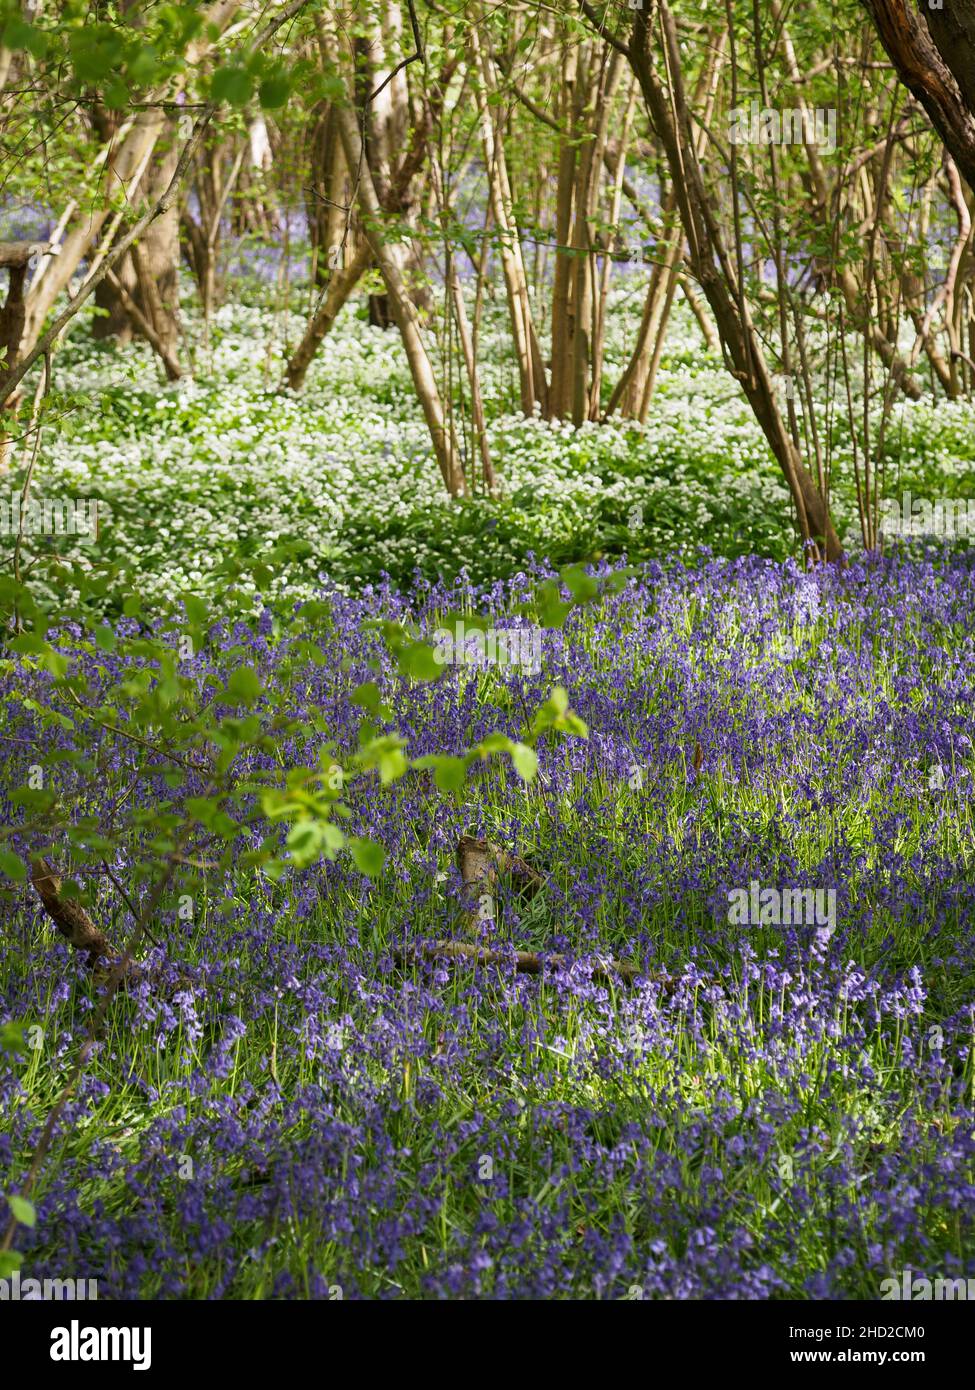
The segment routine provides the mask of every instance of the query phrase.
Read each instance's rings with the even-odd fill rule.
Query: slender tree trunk
[[[593,350],[593,370],[590,397],[590,419],[600,419],[601,391],[604,363],[605,326],[613,261],[611,245],[606,247],[594,316]],[[611,194],[608,226],[615,229],[618,225],[622,198],[622,185],[625,173],[625,160],[637,97],[636,83],[631,76],[624,116],[617,163],[611,174]],[[607,163],[605,149],[602,156]]]
[[[349,265],[343,269],[334,271],[318,308],[309,321],[302,339],[286,367],[286,384],[296,392],[302,388],[310,365],[322,342],[333,326],[338,315],[367,269],[373,256],[368,241],[363,240]]]
[[[573,199],[576,182],[577,136],[580,115],[578,85],[578,50],[576,44],[564,37],[560,91],[560,130],[558,175],[556,199],[556,257],[553,281],[551,323],[551,385],[549,395],[548,415],[550,419],[564,419],[571,410],[572,332],[571,307],[574,262],[571,250]]]
[[[481,48],[476,29],[472,28],[470,34],[472,60],[476,67],[475,90],[493,218],[498,238],[520,380],[521,408],[527,416],[533,415],[536,401],[544,413],[546,408],[547,387],[542,356],[534,325],[520,239],[513,213],[513,202],[502,139],[494,124],[487,94],[494,91],[496,83],[493,68]]]
[[[910,376],[908,365],[897,351],[896,345],[872,319],[868,305],[864,304],[856,279],[849,267],[842,263],[839,247],[834,243],[835,254],[830,268],[841,291],[847,310],[854,325],[870,342],[890,371],[897,386],[912,399],[920,399],[922,393],[919,384]],[[811,132],[814,127],[803,92],[803,79],[788,31],[782,30],[782,46],[791,80],[795,83],[797,103],[803,114],[802,130],[809,167],[816,195],[815,205],[820,217],[830,223],[835,222],[836,210],[833,206],[826,172]],[[778,7],[773,0],[773,12],[778,19]]]
[[[408,293],[403,274],[404,251],[401,243],[388,243],[383,236],[383,214],[365,155],[355,111],[347,107],[336,107],[337,119],[349,167],[358,170],[358,199],[362,217],[364,235],[382,274],[396,322],[403,341],[415,389],[429,429],[435,453],[446,488],[453,496],[465,491],[463,472],[459,465],[453,439],[448,428],[434,372],[423,339],[416,309]]]
[[[666,88],[656,72],[653,59],[655,45],[647,13],[636,11],[628,56],[641,87],[653,125],[664,147],[688,243],[690,265],[711,306],[732,375],[738,380],[790,488],[804,541],[829,560],[842,561],[843,551],[819,488],[802,460],[780,412],[761,343],[706,191],[702,169],[697,155],[684,88],[676,26],[665,0],[659,0],[666,67]]]
[[[666,236],[661,260],[655,262],[651,274],[636,342],[632,355],[611,396],[606,412],[607,419],[617,407],[625,418],[641,418],[646,385],[655,344],[666,328],[666,315],[673,298],[671,283],[675,283],[680,266],[683,231],[676,209],[676,196],[672,188],[666,196],[663,213]]]
[[[454,264],[450,279],[450,288],[456,325],[471,393],[471,407],[473,428],[481,460],[484,485],[493,496],[497,490],[497,481],[490,454],[480,382],[470,325],[467,315],[460,278]]]

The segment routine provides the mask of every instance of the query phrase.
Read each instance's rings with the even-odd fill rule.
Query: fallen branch
[[[145,902],[122,954],[110,969],[99,1003],[90,1016],[87,1034],[66,1082],[47,1116],[44,1127],[32,1153],[29,1169],[20,1184],[20,1195],[26,1199],[30,1196],[64,1111],[96,1045],[98,1034],[114,996],[126,978],[130,968],[138,969],[133,953],[139,944],[147,921],[157,909],[171,881],[174,865],[171,857],[166,870]],[[0,1243],[0,1254],[10,1251],[19,1222],[12,1210]],[[44,878],[50,880],[48,891],[60,883],[47,863],[38,856],[36,860]],[[177,845],[177,851],[183,849],[181,840]]]
[[[62,881],[50,863],[42,855],[31,858],[31,881],[47,914],[51,919],[58,931],[74,949],[88,951],[89,964],[95,964],[100,958],[111,954],[111,948],[103,933],[97,928],[84,908],[76,902],[61,896]]]
[[[517,973],[542,974],[546,968],[563,969],[574,962],[563,954],[543,955],[532,951],[517,950],[513,953],[493,948],[447,940],[433,943],[425,943],[415,950],[408,947],[397,948],[393,953],[399,961],[404,962],[415,952],[425,959],[456,959],[469,960],[479,964],[514,964]],[[591,965],[594,978],[617,980],[632,983],[641,976],[662,985],[666,993],[672,993],[677,984],[670,976],[659,974],[647,974],[639,965],[610,958],[599,958]]]

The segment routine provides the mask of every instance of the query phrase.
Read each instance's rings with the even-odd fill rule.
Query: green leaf
[[[547,628],[560,628],[573,605],[561,599],[559,587],[554,581],[544,581],[536,590],[536,604],[541,626]]]
[[[16,1251],[0,1251],[0,1278],[7,1278],[20,1268],[23,1261],[23,1253]]]
[[[225,102],[240,109],[250,100],[253,88],[252,76],[242,67],[225,67],[217,70],[213,76],[211,86],[211,99],[216,103]]]
[[[227,693],[232,699],[236,699],[248,704],[252,703],[258,699],[264,689],[255,671],[249,666],[235,668],[227,684]]]
[[[26,1227],[33,1228],[36,1223],[36,1212],[32,1202],[18,1195],[9,1195],[8,1200],[11,1211],[16,1221]]]
[[[22,882],[26,877],[26,867],[18,855],[9,850],[0,850],[0,870],[10,878]]]
[[[341,102],[345,95],[345,85],[341,76],[333,74],[323,75],[319,83],[319,99],[333,103]]]
[[[140,44],[128,64],[128,75],[135,86],[150,86],[160,79],[164,72],[164,64],[158,49],[152,44]]]
[[[511,752],[513,747],[513,741],[506,735],[496,732],[487,735],[478,746],[478,751],[485,757],[497,752]]]
[[[187,593],[182,596],[187,616],[192,625],[199,627],[207,626],[209,615],[208,604],[200,597],[191,593]]]
[[[583,603],[595,597],[599,591],[598,582],[591,576],[586,574],[580,566],[568,566],[560,571],[560,577],[572,595],[574,603]]]
[[[12,1020],[0,1026],[0,1049],[14,1053],[23,1053],[26,1049],[25,1026],[22,1020]]]
[[[308,866],[316,860],[322,848],[322,826],[317,822],[308,820],[299,822],[292,827],[287,836],[286,844],[294,862],[299,868]]]
[[[11,650],[22,655],[45,655],[52,650],[49,643],[42,637],[35,633],[22,633],[10,641],[9,645]]]
[[[564,715],[568,708],[569,701],[567,692],[564,687],[556,684],[551,691],[548,703],[557,715]]]
[[[127,106],[131,98],[128,86],[121,79],[115,79],[105,87],[102,98],[104,106],[110,110],[122,110]]]
[[[407,765],[405,757],[400,748],[381,753],[378,762],[380,780],[383,785],[387,785],[402,776],[407,771]]]
[[[378,711],[381,701],[380,692],[377,684],[371,680],[358,686],[351,695],[351,702],[373,714]]]
[[[266,110],[273,110],[285,106],[291,93],[291,86],[287,77],[283,75],[273,75],[266,78],[261,82],[259,90],[259,99],[261,107]]]
[[[531,781],[537,773],[538,763],[537,755],[531,747],[523,743],[519,742],[513,745],[511,752],[512,762],[519,776],[526,782]]]
[[[569,711],[559,719],[558,726],[562,732],[586,739],[588,738],[588,727],[585,722],[573,712]]]
[[[445,792],[458,792],[463,789],[466,779],[466,767],[463,759],[447,755],[437,758],[434,774],[434,780],[437,787]]]
[[[321,822],[321,829],[322,839],[326,855],[333,860],[338,852],[346,846],[347,838],[342,830],[330,822]]]
[[[43,32],[17,18],[13,18],[4,26],[2,39],[4,47],[14,50],[22,49],[31,53],[33,57],[42,58],[47,49],[47,39]]]
[[[43,59],[48,52],[49,40],[45,32],[33,26],[28,26],[28,32],[24,37],[23,43],[28,52],[35,58],[39,60]]]
[[[385,863],[386,853],[381,845],[369,839],[356,837],[349,840],[349,848],[356,866],[360,872],[370,877],[375,877],[380,874]]]
[[[69,663],[65,656],[51,648],[42,656],[42,664],[46,670],[58,680],[62,679],[67,675]]]
[[[75,74],[81,82],[96,84],[114,77],[123,59],[123,44],[121,36],[108,24],[93,23],[71,31],[68,41],[69,52]]]
[[[443,675],[444,667],[437,661],[434,648],[422,642],[416,642],[401,648],[397,654],[397,662],[401,673],[419,681],[433,681]]]

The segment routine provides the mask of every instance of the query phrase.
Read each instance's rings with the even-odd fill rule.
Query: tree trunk
[[[496,87],[493,69],[480,45],[476,29],[470,31],[471,54],[476,70],[474,83],[493,217],[499,240],[501,261],[508,300],[513,339],[518,363],[522,411],[528,416],[533,415],[536,401],[545,412],[547,391],[542,356],[533,321],[519,233],[513,214],[513,202],[503,142],[492,118],[493,107],[488,103],[488,96]]]
[[[416,309],[408,293],[403,274],[404,251],[401,243],[387,243],[382,232],[383,216],[370,170],[366,160],[356,113],[348,107],[336,107],[337,119],[349,167],[359,170],[358,197],[367,242],[379,267],[390,298],[393,314],[402,337],[416,392],[421,404],[445,486],[452,495],[462,494],[465,489],[463,473],[458,462],[453,438],[448,428],[433,369],[423,341]]]
[[[812,547],[814,558],[822,554],[831,561],[842,561],[843,553],[823,496],[800,456],[778,407],[763,350],[704,186],[703,174],[695,145],[683,81],[675,22],[665,0],[659,0],[667,73],[667,88],[657,76],[653,61],[654,43],[647,12],[636,11],[628,55],[645,99],[654,128],[666,154],[689,249],[689,262],[710,304],[732,376],[738,380],[790,488],[804,541]]]
[[[975,187],[975,17],[969,4],[951,4],[938,10],[927,7],[918,10],[909,0],[863,0],[864,7],[873,19],[877,32],[903,83],[921,103],[969,185]]]
[[[302,388],[310,365],[321,343],[330,331],[339,313],[368,267],[372,255],[368,242],[363,240],[354,258],[346,268],[333,272],[321,303],[309,322],[302,339],[289,362],[286,373],[286,385],[296,392]]]

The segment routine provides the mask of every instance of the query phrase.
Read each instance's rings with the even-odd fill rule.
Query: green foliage
[[[8,1205],[15,1220],[21,1225],[32,1228],[36,1225],[36,1212],[32,1202],[18,1195],[12,1194],[8,1196]]]
[[[25,1026],[19,1019],[0,1024],[0,1050],[9,1053],[21,1053],[26,1049]]]
[[[348,837],[339,822],[351,815],[342,794],[352,779],[375,776],[380,787],[389,787],[412,769],[433,771],[436,788],[459,798],[471,768],[501,754],[509,755],[519,778],[529,782],[538,770],[534,744],[545,734],[586,737],[586,726],[568,707],[567,693],[558,685],[527,725],[521,740],[493,733],[459,756],[440,754],[411,758],[406,739],[386,725],[391,715],[375,680],[359,684],[352,698],[363,711],[358,747],[341,760],[334,741],[322,744],[317,767],[296,767],[257,771],[250,754],[275,754],[284,739],[329,733],[326,722],[287,713],[300,707],[309,652],[322,664],[328,659],[315,640],[328,616],[328,604],[308,603],[289,618],[286,643],[279,654],[273,694],[237,646],[216,647],[210,640],[208,605],[192,594],[156,614],[153,632],[89,622],[84,592],[72,614],[80,626],[74,639],[63,629],[54,642],[28,590],[10,580],[4,587],[9,655],[0,658],[0,674],[16,670],[21,677],[2,696],[7,727],[18,729],[22,715],[39,727],[70,728],[85,723],[145,750],[144,774],[163,772],[174,799],[103,823],[65,806],[52,786],[17,786],[10,799],[28,818],[17,830],[40,842],[64,840],[78,864],[99,864],[123,848],[136,883],[157,885],[178,879],[184,865],[206,856],[213,867],[231,872],[257,816],[266,819],[270,831],[259,849],[244,852],[246,866],[278,882],[289,865],[299,870],[347,851],[363,875],[376,876],[383,870],[383,848],[366,837]],[[371,620],[364,626],[382,640],[398,678],[409,683],[435,681],[444,673],[429,642],[397,621]],[[98,766],[85,755],[52,739],[37,756],[54,774],[60,765],[94,779]],[[79,663],[99,652],[111,652],[114,673],[96,687]],[[26,872],[21,858],[2,843],[10,828],[0,831],[0,869],[12,880],[23,881]],[[179,652],[206,649],[211,662],[202,680],[183,666]],[[246,618],[246,598],[230,589],[223,596],[223,612]],[[205,774],[206,792],[177,797],[187,778]],[[586,603],[600,592],[573,571],[569,576]],[[65,898],[80,894],[70,880],[61,889]],[[37,629],[15,632],[29,614]],[[43,685],[22,678],[45,672]]]

